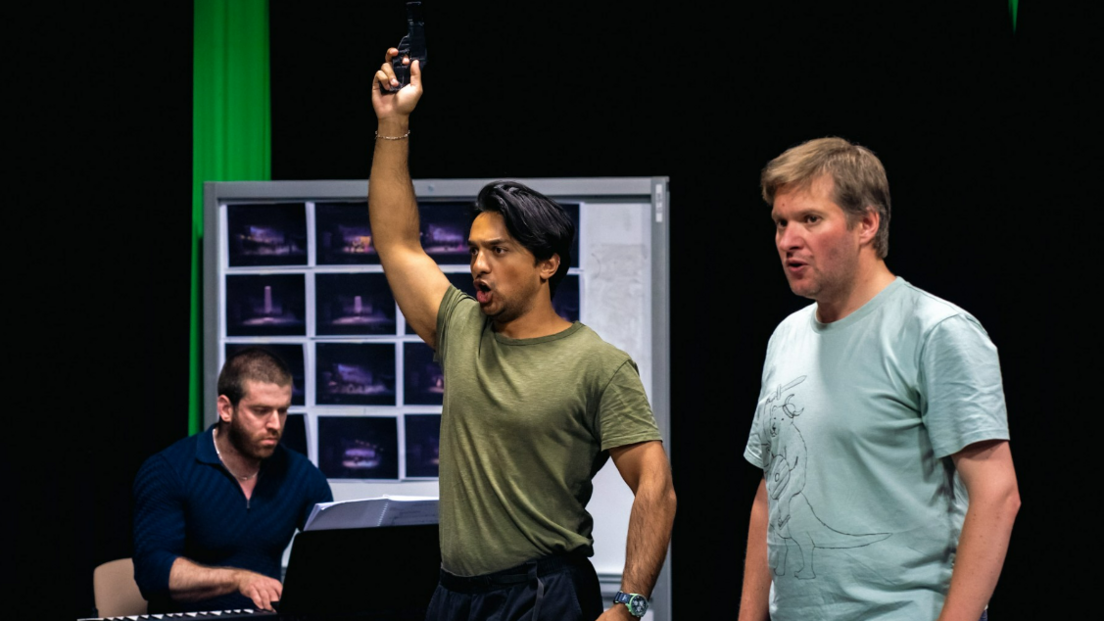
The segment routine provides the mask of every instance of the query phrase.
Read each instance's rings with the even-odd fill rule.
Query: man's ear
[[[875,237],[880,227],[880,215],[878,211],[872,207],[868,207],[858,221],[860,232],[860,245],[872,244]]]
[[[234,409],[229,399],[226,395],[219,395],[217,403],[217,410],[219,417],[223,422],[230,423],[232,419]]]
[[[555,252],[550,258],[538,262],[537,265],[539,269],[539,273],[542,280],[546,281],[556,274],[560,265],[560,256]]]

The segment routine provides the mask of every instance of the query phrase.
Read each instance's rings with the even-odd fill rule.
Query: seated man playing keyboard
[[[226,361],[218,380],[218,422],[203,433],[187,437],[146,460],[134,481],[134,549],[135,579],[151,613],[245,609],[273,610],[281,595],[281,557],[297,527],[301,528],[316,503],[333,501],[326,477],[303,455],[279,445],[292,395],[292,376],[286,364],[267,350],[254,347],[240,351]]]

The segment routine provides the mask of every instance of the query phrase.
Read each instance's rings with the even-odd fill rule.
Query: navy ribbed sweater
[[[145,461],[134,481],[134,549],[135,577],[141,591],[150,604],[150,612],[221,610],[255,607],[249,599],[237,593],[198,602],[171,602],[168,591],[169,571],[175,559],[181,556],[204,565],[245,568],[280,580],[282,555],[297,527],[301,528],[315,503],[332,501],[332,494],[326,478],[304,455],[281,446],[264,462],[251,498],[247,500],[235,478],[223,467],[214,449],[212,428],[179,441]]]

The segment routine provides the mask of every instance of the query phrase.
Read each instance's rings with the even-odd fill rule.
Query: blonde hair
[[[783,191],[808,191],[816,180],[826,174],[834,181],[833,201],[841,207],[852,224],[867,211],[874,210],[879,216],[879,227],[872,245],[878,257],[884,259],[888,253],[888,241],[891,206],[888,182],[883,165],[873,152],[866,148],[837,137],[827,137],[811,140],[790,148],[769,162],[761,172],[761,186],[763,199],[772,206],[776,194]]]

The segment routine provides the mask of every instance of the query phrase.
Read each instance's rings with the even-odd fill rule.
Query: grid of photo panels
[[[220,363],[240,348],[261,344],[288,362],[294,376],[293,400],[283,439],[286,446],[307,455],[330,480],[397,481],[437,479],[443,376],[432,350],[409,329],[394,300],[373,245],[366,201],[306,201],[298,202],[246,202],[221,205],[222,238]],[[420,202],[422,244],[457,288],[474,296],[466,241],[473,213],[471,200]],[[579,320],[582,308],[578,244],[581,203],[561,203],[576,222],[577,232],[569,272],[553,300],[557,312],[569,321]]]

